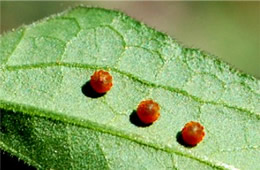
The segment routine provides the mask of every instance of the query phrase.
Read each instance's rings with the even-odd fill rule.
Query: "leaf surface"
[[[132,19],[124,14],[119,12],[96,8],[78,7],[5,34],[1,36],[0,79],[1,135],[0,147],[39,169],[181,169],[260,169],[260,120],[260,81],[248,75],[242,74],[216,58],[200,50],[185,48],[170,37]],[[139,102],[151,98],[161,105],[161,117],[153,125],[146,127],[140,127],[135,125],[131,118]],[[114,86],[106,95],[96,98],[87,96],[84,89],[94,71],[99,69],[108,70],[113,76]],[[206,136],[202,143],[193,148],[188,148],[182,145],[177,141],[178,135],[185,123],[192,120],[199,122],[205,126]]]

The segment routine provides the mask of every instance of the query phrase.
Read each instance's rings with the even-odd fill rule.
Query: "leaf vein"
[[[16,43],[16,44],[14,48],[5,60],[4,62],[3,60],[3,64],[6,64],[12,55],[19,45],[23,38],[25,34],[26,28],[25,26],[22,30],[22,34],[19,39]]]
[[[141,83],[144,85],[155,88],[161,88],[165,90],[181,94],[199,103],[204,104],[209,104],[219,106],[217,105],[223,106],[227,108],[239,111],[239,113],[244,112],[250,115],[255,115],[258,121],[260,118],[260,114],[252,111],[248,109],[231,105],[228,104],[223,102],[208,101],[201,99],[198,97],[190,94],[186,91],[181,89],[169,86],[166,86],[147,81],[147,80],[142,79],[130,73],[122,71],[116,68],[105,66],[92,65],[76,63],[68,63],[63,62],[59,63],[44,63],[28,65],[11,66],[7,66],[5,70],[12,71],[28,69],[44,68],[49,67],[62,67],[60,66],[71,68],[95,69],[108,69],[118,73],[127,77],[133,80]]]
[[[42,118],[55,120],[68,123],[73,125],[75,126],[87,128],[96,131],[125,139],[131,141],[140,145],[156,149],[170,154],[174,154],[192,159],[206,165],[219,169],[228,169],[220,163],[214,162],[211,161],[206,158],[199,157],[186,153],[182,152],[166,146],[161,146],[157,144],[149,142],[145,142],[137,138],[122,131],[116,129],[112,127],[109,127],[105,125],[101,125],[91,121],[87,120],[83,121],[76,118],[71,117],[67,116],[62,116],[59,114],[48,110],[35,108],[35,107],[23,105],[22,104],[12,103],[1,100],[0,101],[0,108],[20,112],[34,116],[42,117]]]

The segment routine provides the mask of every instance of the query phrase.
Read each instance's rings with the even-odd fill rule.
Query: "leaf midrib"
[[[129,78],[144,85],[154,88],[161,88],[168,91],[177,93],[187,97],[201,104],[210,104],[216,106],[222,106],[231,109],[239,111],[239,113],[246,113],[249,115],[257,116],[256,117],[258,121],[260,118],[260,114],[259,114],[247,109],[235,106],[230,105],[226,103],[222,102],[209,101],[201,99],[198,97],[190,94],[186,91],[179,88],[157,84],[140,78],[130,73],[122,71],[116,68],[107,66],[103,66],[84,64],[76,63],[56,62],[51,62],[49,63],[43,63],[24,65],[10,66],[6,66],[5,69],[9,71],[13,71],[31,69],[43,68],[52,67],[64,67],[73,68],[94,69],[104,69],[111,70]]]
[[[54,120],[59,121],[73,125],[79,127],[87,128],[96,131],[103,133],[104,133],[117,137],[125,139],[143,146],[149,147],[158,150],[171,154],[177,154],[177,155],[192,159],[206,165],[210,166],[214,168],[223,169],[228,169],[227,166],[231,166],[224,163],[219,162],[219,163],[212,161],[208,159],[204,159],[201,157],[197,157],[190,154],[184,153],[182,152],[166,146],[161,146],[158,144],[153,143],[145,141],[145,142],[140,139],[135,138],[134,135],[130,135],[126,133],[123,131],[118,130],[115,128],[97,123],[89,120],[79,120],[75,117],[63,116],[60,113],[51,111],[44,109],[39,109],[35,107],[21,104],[20,103],[8,102],[1,100],[0,101],[0,107],[1,109],[10,110],[17,112],[21,112],[28,115],[41,117],[41,118]],[[0,144],[1,146],[1,141]]]

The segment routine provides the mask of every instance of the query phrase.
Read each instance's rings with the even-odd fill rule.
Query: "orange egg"
[[[150,124],[154,122],[159,118],[160,114],[160,108],[159,104],[155,102],[152,100],[144,100],[146,101],[142,101],[138,106],[137,110],[137,114],[139,118],[142,122],[146,124]]]
[[[190,146],[195,146],[200,142],[202,141],[205,135],[204,128],[201,124],[197,122],[192,121],[187,123],[186,123],[183,129],[182,130],[182,138],[185,144],[189,145]]]
[[[108,92],[111,88],[113,84],[112,81],[112,76],[109,74],[110,73],[102,70],[100,70],[95,72],[94,73],[91,77],[90,84],[93,89],[98,93],[104,93]]]

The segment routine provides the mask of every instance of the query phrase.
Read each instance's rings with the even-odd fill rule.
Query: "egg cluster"
[[[151,99],[149,99],[140,102],[137,108],[137,115],[140,121],[145,124],[151,124],[155,122],[160,116],[160,108],[159,104]],[[181,137],[184,143],[188,146],[195,146],[200,142],[202,141],[205,135],[204,128],[199,122],[189,121],[191,122],[186,123],[181,132]],[[94,91],[100,94],[103,94],[108,92],[112,87],[113,86],[112,77],[109,72],[101,70],[95,72],[94,73],[91,77],[90,84]]]

